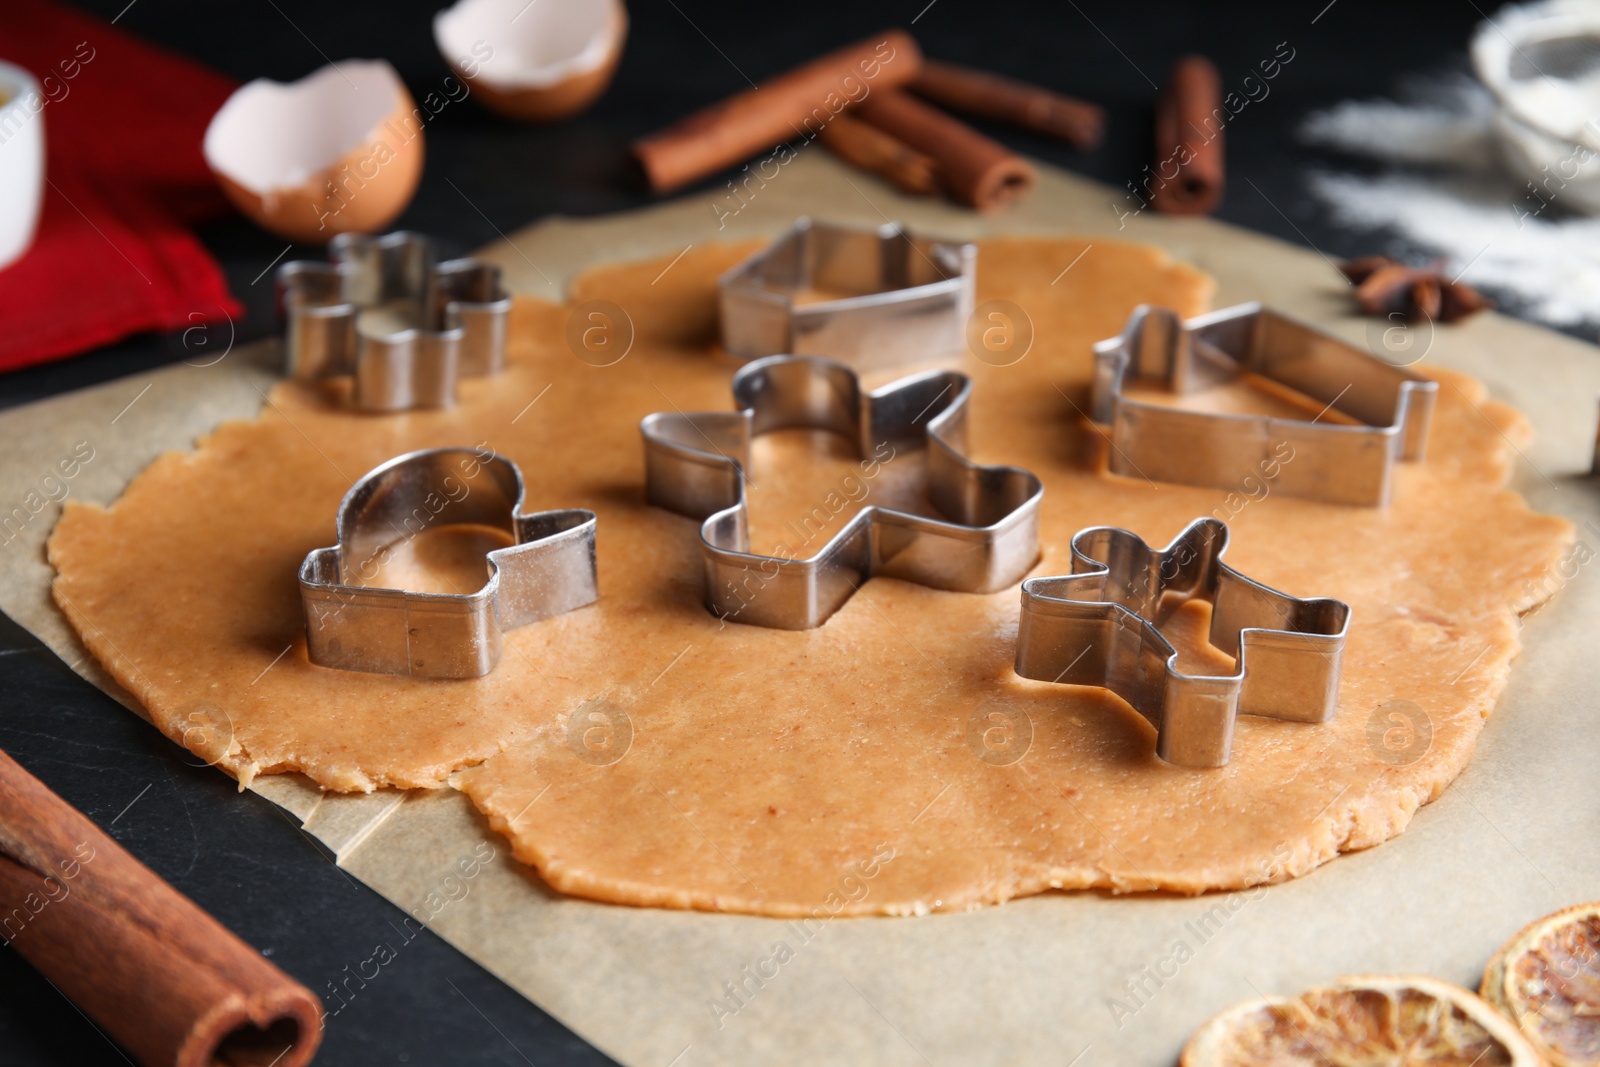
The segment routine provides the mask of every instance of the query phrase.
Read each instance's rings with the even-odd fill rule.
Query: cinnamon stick
[[[145,1067],[300,1067],[309,1062],[321,1039],[320,1001],[130,855],[89,820],[0,751],[0,935]]]
[[[1222,106],[1221,78],[1215,66],[1203,56],[1193,55],[1182,58],[1173,67],[1167,87],[1157,101],[1155,129],[1156,156],[1150,183],[1152,204],[1159,212],[1181,215],[1209,214],[1220,204],[1224,189],[1223,128],[1227,115]]]
[[[1061,139],[1081,150],[1090,150],[1098,146],[1103,136],[1105,113],[1099,106],[1058,94],[1042,87],[994,74],[944,62],[925,60],[921,72],[909,87],[913,92],[942,105],[977,116],[1001,121]]]
[[[915,195],[929,195],[938,188],[937,166],[932,158],[914,149],[872,125],[842,114],[833,119],[822,131],[821,139],[826,146],[843,160],[859,168],[881,176],[905,192]]]
[[[897,89],[873,93],[857,107],[859,116],[913,148],[933,158],[945,185],[958,200],[983,210],[994,209],[1026,195],[1036,182],[1036,171],[1020,156],[956,119]]]
[[[632,150],[651,188],[659,193],[674,190],[779,144],[800,137],[814,137],[848,106],[913,79],[921,65],[921,53],[915,41],[902,30],[890,30],[836,51],[693,114],[666,129],[633,142]]]

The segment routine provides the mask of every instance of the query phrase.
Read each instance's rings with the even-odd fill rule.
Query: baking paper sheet
[[[1600,584],[1589,565],[1551,578],[1562,590],[1524,624],[1524,650],[1469,769],[1397,839],[1277,887],[1191,898],[1070,893],[1028,898],[978,912],[895,919],[833,919],[804,926],[755,917],[633,909],[556,896],[516,861],[465,799],[451,792],[326,797],[300,777],[260,778],[252,788],[286,808],[334,852],[340,866],[407,911],[611,1056],[631,1067],[769,1062],[909,1064],[1171,1064],[1188,1034],[1213,1012],[1253,995],[1290,993],[1348,972],[1425,972],[1475,987],[1488,956],[1527,920],[1600,893],[1600,801],[1597,797]],[[484,252],[505,269],[513,289],[554,299],[573,275],[595,263],[674,254],[693,244],[776,233],[802,212],[857,226],[897,219],[935,234],[962,237],[1005,232],[1099,235],[1160,245],[1218,278],[1217,306],[1260,299],[1362,342],[1375,324],[1351,315],[1347,288],[1325,256],[1212,221],[1121,215],[1134,205],[1118,193],[1042,165],[1039,191],[1018,209],[987,219],[940,202],[906,198],[811,149],[742,202],[714,192],[607,219],[545,221]],[[221,420],[255,415],[279,365],[275,343],[243,348],[208,366],[176,366],[0,413],[0,521],[0,607],[93,683],[129,702],[87,656],[49,596],[43,545],[62,497],[108,503],[161,450],[186,448]],[[1538,433],[1513,482],[1535,508],[1573,518],[1581,541],[1600,550],[1600,482],[1588,478],[1600,384],[1600,349],[1490,313],[1435,335],[1426,361],[1470,372],[1530,417]],[[65,480],[58,463],[88,447],[93,456]]]

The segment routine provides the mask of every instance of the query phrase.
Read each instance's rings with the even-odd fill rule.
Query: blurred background
[[[1154,96],[1176,58],[1195,50],[1212,58],[1231,92],[1285,41],[1295,57],[1228,125],[1229,189],[1217,217],[1321,250],[1335,260],[1371,251],[1409,248],[1340,225],[1309,183],[1319,169],[1376,170],[1375,163],[1304,139],[1306,117],[1349,100],[1391,95],[1419,75],[1467,75],[1467,40],[1484,15],[1473,3],[1381,5],[1361,0],[1284,4],[1072,3],[950,0],[794,6],[707,0],[650,0],[629,5],[630,29],[616,80],[593,108],[565,122],[535,127],[505,120],[471,98],[445,106],[427,125],[427,161],[419,192],[395,225],[432,234],[451,252],[469,251],[546,215],[614,212],[654,200],[627,170],[627,143],[694,110],[836,47],[890,26],[909,27],[927,55],[1018,77],[1098,104],[1107,110],[1106,138],[1090,153],[1000,124],[971,120],[978,128],[1027,155],[1122,188],[1150,162]],[[298,79],[333,60],[387,58],[419,101],[450,75],[431,33],[435,2],[252,0],[222,8],[196,0],[95,0],[77,6],[147,40],[196,60],[236,81]],[[285,242],[235,215],[199,226],[197,235],[223,267],[230,290],[246,309],[237,326],[239,341],[266,336],[275,330],[270,263],[322,252],[302,246],[284,254]],[[174,359],[196,358],[177,337],[139,337],[59,366],[0,377],[0,404],[16,403]],[[728,172],[690,188],[723,189]]]

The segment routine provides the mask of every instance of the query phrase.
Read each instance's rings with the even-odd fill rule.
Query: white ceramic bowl
[[[1475,73],[1496,99],[1499,108],[1491,128],[1506,169],[1529,185],[1529,204],[1535,197],[1571,211],[1600,215],[1600,5],[1591,0],[1548,0],[1504,8],[1477,29],[1470,49]]]
[[[44,99],[37,81],[26,69],[0,61],[0,269],[22,257],[32,242],[39,218],[44,182]]]

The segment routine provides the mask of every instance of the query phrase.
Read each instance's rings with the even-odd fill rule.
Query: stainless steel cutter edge
[[[592,603],[598,596],[595,544],[596,516],[586,509],[523,512],[524,482],[518,465],[499,454],[467,448],[434,448],[399,455],[363,475],[342,498],[336,518],[337,545],[311,551],[298,570],[310,661],[321,666],[345,670],[436,678],[471,678],[489,673],[499,661],[505,631]],[[433,525],[474,522],[508,528],[516,543],[487,553],[490,575],[486,584],[470,594],[428,593],[346,584],[344,570],[358,559],[363,570],[399,541]],[[484,474],[488,481],[472,487]]]
[[[944,590],[989,593],[1017,582],[1038,558],[1038,508],[1044,487],[1037,477],[1022,468],[973,464],[964,455],[969,378],[956,371],[933,371],[904,378],[872,392],[864,391],[854,370],[834,360],[808,356],[771,356],[745,365],[732,378],[737,411],[701,413],[661,412],[642,419],[648,502],[703,521],[699,534],[706,572],[708,608],[722,619],[782,629],[820,627],[868,577],[886,575]],[[797,427],[831,430],[854,440],[861,456],[893,457],[902,448],[926,448],[928,496],[947,519],[936,519],[872,505],[862,510],[814,555],[805,559],[749,552],[744,483],[751,439],[765,431]]]
[[[1072,575],[1032,578],[1023,583],[1015,671],[1024,678],[1110,689],[1157,728],[1157,755],[1170,763],[1191,767],[1219,767],[1230,760],[1235,717],[1242,713],[1308,723],[1327,722],[1336,713],[1342,656],[1351,614],[1347,603],[1329,598],[1299,599],[1249,579],[1222,561],[1229,537],[1226,524],[1205,516],[1188,525],[1165,549],[1154,550],[1138,535],[1116,527],[1090,527],[1072,538]],[[1188,675],[1177,668],[1177,653],[1158,628],[1190,598],[1213,603],[1209,641],[1214,647],[1236,658],[1233,675]]]
[[[1231,490],[1270,469],[1271,491],[1340,504],[1385,507],[1391,500],[1396,463],[1424,459],[1438,383],[1378,358],[1332,334],[1257,303],[1247,303],[1181,321],[1172,310],[1144,304],[1134,311],[1121,335],[1095,345],[1095,374],[1091,399],[1092,420],[1111,427],[1110,470],[1118,475]],[[1242,371],[1253,372],[1364,423],[1343,425],[1311,420],[1189,411],[1129,399],[1121,394],[1126,377],[1159,378],[1179,393],[1234,378]]]
[[[961,351],[974,300],[977,248],[970,243],[915,236],[895,222],[869,230],[837,226],[801,217],[769,246],[727,271],[717,280],[723,348],[743,361],[778,354],[825,355],[859,368],[889,366]],[[879,289],[863,295],[796,305],[793,293],[812,284],[820,261],[854,271],[869,263],[873,280],[855,277],[856,286]],[[941,277],[911,285],[911,276],[937,272]]]
[[[296,261],[282,265],[277,274],[278,304],[285,322],[285,356],[288,375],[301,382],[352,377],[351,405],[360,411],[388,412],[453,405],[459,378],[496,375],[504,368],[507,321],[513,301],[502,285],[499,267],[473,258],[436,262],[430,240],[422,234],[399,231],[375,238],[348,232],[330,241],[328,262]],[[420,320],[438,327],[420,326],[385,333],[361,325],[362,311],[394,301],[414,303]]]

